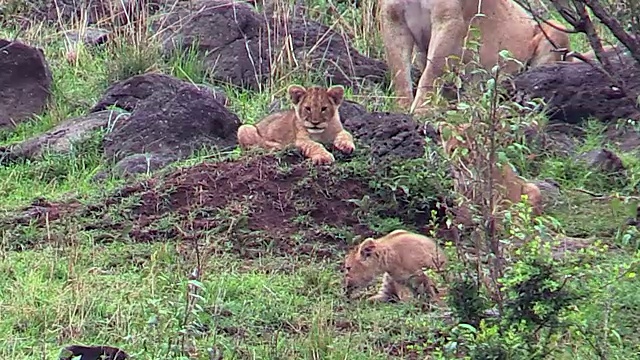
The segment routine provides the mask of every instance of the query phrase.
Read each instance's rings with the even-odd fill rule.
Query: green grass
[[[441,311],[423,311],[417,302],[372,305],[362,301],[347,301],[342,294],[340,269],[343,253],[336,253],[329,259],[279,255],[266,249],[259,259],[246,259],[216,247],[233,240],[213,232],[199,235],[216,253],[203,259],[199,281],[188,279],[198,262],[182,241],[145,244],[131,242],[125,232],[83,229],[85,218],[68,215],[53,225],[4,226],[0,231],[0,359],[55,359],[63,346],[76,343],[117,345],[138,359],[208,359],[208,348],[224,352],[224,359],[360,359],[425,358],[408,354],[411,348],[429,347],[433,358],[454,358],[452,351],[468,349],[474,341],[464,340]],[[634,359],[640,352],[640,339],[636,330],[640,314],[640,295],[635,275],[640,257],[637,234],[620,226],[636,208],[610,201],[598,201],[569,189],[581,188],[604,194],[635,194],[640,164],[633,154],[621,154],[629,172],[626,184],[605,178],[571,159],[542,156],[534,162],[526,160],[524,151],[514,152],[512,160],[522,175],[531,178],[555,178],[564,190],[558,205],[548,211],[567,235],[594,237],[616,251],[597,253],[589,251],[562,270],[581,274],[568,285],[582,295],[563,316],[570,324],[562,336],[551,341],[555,359]],[[156,42],[116,39],[101,49],[74,48],[76,61],[68,61],[69,45],[60,40],[60,31],[36,25],[22,33],[7,27],[0,30],[0,37],[19,39],[43,47],[54,76],[53,100],[46,112],[10,131],[0,132],[0,146],[12,145],[48,130],[66,119],[84,114],[113,81],[154,69],[188,81],[219,86],[231,100],[231,108],[245,123],[254,123],[266,114],[270,102],[285,95],[286,80],[261,93],[243,91],[224,84],[215,84],[194,55],[187,53],[161,59]],[[75,199],[82,204],[96,204],[126,183],[122,180],[93,181],[95,175],[110,168],[100,149],[102,134],[97,134],[67,154],[47,154],[41,159],[0,166],[0,215],[9,217],[41,196],[53,202]],[[376,23],[352,7],[318,0],[311,7],[328,26],[336,22],[327,15],[334,8],[343,15],[337,29],[354,29],[357,49],[371,56],[382,56],[380,38],[371,35]],[[407,162],[369,184],[382,193],[405,187],[425,196],[438,188],[438,175],[414,162]],[[348,88],[345,96],[367,105],[372,110],[390,110],[390,91],[377,87],[354,97]],[[603,146],[598,124],[592,124],[581,151]],[[380,218],[369,226],[383,233],[403,224],[399,218]],[[203,150],[174,167],[216,160],[221,156]],[[347,174],[366,173],[366,167],[357,161],[339,166]],[[153,225],[160,228],[173,226],[174,218],[170,214]],[[105,215],[117,221],[127,208],[125,204]],[[352,233],[350,228],[327,228],[342,238]],[[580,51],[586,49],[584,39],[572,40]],[[16,242],[30,244],[22,250],[11,250]],[[302,215],[295,219],[302,225],[312,220]],[[365,198],[359,205],[364,214],[368,209]],[[298,82],[310,85],[309,79],[299,77]],[[597,344],[604,357],[598,355],[592,344]],[[240,158],[238,149],[228,157]]]

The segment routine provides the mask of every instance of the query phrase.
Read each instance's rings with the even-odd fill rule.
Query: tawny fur
[[[441,294],[433,281],[424,273],[423,268],[433,269],[439,272],[443,270],[447,262],[446,256],[433,239],[422,235],[402,230],[396,230],[378,239],[368,238],[364,240],[346,255],[345,263],[344,289],[349,298],[354,291],[367,286],[378,276],[384,274],[383,282],[377,294],[368,298],[372,301],[391,301],[403,299],[401,291],[408,290],[416,297],[427,295],[436,302],[441,303]]]
[[[540,26],[527,14],[525,10],[510,0],[379,0],[381,30],[388,63],[391,73],[399,105],[406,109],[410,107],[418,114],[426,110],[422,105],[428,93],[433,91],[434,80],[443,74],[447,57],[451,55],[461,58],[464,40],[467,35],[470,24],[476,26],[480,33],[479,59],[482,67],[489,70],[499,62],[499,51],[505,49],[511,52],[512,57],[525,64],[536,65],[562,60],[562,53],[550,51],[555,48],[546,38],[550,38],[559,49],[569,49],[569,39],[568,34],[545,24]],[[414,45],[418,53],[418,62],[423,72],[414,98],[411,77],[411,58]],[[505,64],[500,59],[504,72],[515,73],[521,68],[516,62],[510,61]],[[471,53],[466,51],[462,60],[466,65],[471,59]],[[473,17],[479,12],[484,13],[483,17]],[[482,8],[478,12],[479,2]]]
[[[352,135],[343,128],[338,111],[344,96],[344,89],[340,86],[334,86],[327,89],[322,87],[311,87],[307,89],[298,85],[291,85],[287,90],[293,104],[293,109],[270,114],[255,125],[243,125],[239,127],[237,134],[239,144],[244,149],[255,147],[278,150],[293,146],[301,150],[304,156],[311,159],[314,164],[330,164],[335,161],[334,157],[322,144],[331,145],[344,153],[351,153],[355,148]]]
[[[467,131],[470,125],[465,124],[454,127],[443,123],[439,124],[439,131],[444,151],[447,156],[451,157],[456,149],[462,147],[466,147],[469,151],[464,157],[462,156],[453,162],[454,191],[462,194],[468,198],[472,198],[472,190],[468,185],[470,180],[466,174],[465,169],[470,169],[473,163],[478,161],[477,149],[471,146],[473,140]],[[523,194],[527,196],[527,201],[531,205],[533,216],[538,216],[543,212],[542,195],[537,185],[526,181],[517,175],[509,164],[502,164],[499,169],[497,165],[493,162],[491,171],[491,175],[498,191],[496,193],[494,199],[499,205],[502,200],[507,200],[506,205],[503,201],[501,208],[510,204],[520,202]],[[469,224],[470,219],[466,211],[461,211],[459,221]],[[452,134],[445,139],[444,133],[447,132]]]

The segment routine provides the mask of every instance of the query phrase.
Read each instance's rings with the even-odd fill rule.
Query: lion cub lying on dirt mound
[[[301,150],[304,156],[311,159],[314,164],[329,164],[335,161],[333,155],[322,144],[331,144],[344,153],[351,153],[355,148],[352,135],[343,128],[338,110],[343,100],[345,90],[340,86],[333,86],[327,89],[320,87],[311,87],[307,89],[298,85],[292,85],[287,89],[294,108],[290,110],[271,114],[255,125],[243,125],[239,127],[237,134],[239,144],[243,148],[257,146],[267,149],[281,150],[292,145]]]
[[[480,35],[479,60],[482,66],[489,71],[500,59],[499,52],[503,49],[509,50],[514,58],[523,63],[533,66],[562,60],[562,53],[553,51],[555,47],[569,50],[569,38],[567,33],[541,22],[540,27],[522,7],[510,0],[379,0],[381,30],[388,63],[400,106],[406,109],[410,106],[417,114],[423,111],[422,105],[427,94],[432,91],[434,80],[443,74],[447,56],[454,55],[460,58],[463,54],[463,46],[470,24],[478,28]],[[414,100],[411,77],[411,60],[414,44],[417,51],[419,66],[422,73]],[[515,73],[520,66],[515,62],[509,61],[504,70],[508,73]],[[467,64],[471,59],[471,51],[465,51],[462,61]],[[553,20],[548,22],[561,29],[561,25]],[[482,12],[484,16],[475,16]]]
[[[444,151],[450,158],[456,149],[463,146],[468,150],[467,154],[456,159],[453,163],[454,189],[465,196],[471,198],[473,194],[473,190],[470,185],[470,180],[467,174],[471,164],[480,160],[480,155],[473,139],[473,135],[468,132],[470,124],[464,124],[456,126],[451,126],[447,124],[441,123],[438,127]],[[509,164],[503,164],[499,170],[493,162],[491,172],[494,182],[499,188],[499,194],[503,201],[507,200],[512,203],[521,202],[521,195],[527,195],[527,199],[532,208],[532,212],[534,216],[539,216],[543,211],[541,190],[535,184],[527,182],[517,175]],[[445,139],[445,132],[451,133],[449,137]]]
[[[384,274],[382,285],[376,295],[369,297],[369,301],[381,301],[386,302],[401,300],[400,290],[409,289],[416,297],[427,294],[429,298],[441,303],[440,294],[433,281],[424,273],[423,268],[430,268],[440,272],[447,263],[446,256],[432,238],[402,230],[396,230],[378,239],[367,238],[347,254],[345,261],[344,287],[347,297],[351,297],[354,291],[367,286],[380,274]]]

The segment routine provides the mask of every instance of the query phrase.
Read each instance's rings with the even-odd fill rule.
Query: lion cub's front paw
[[[372,302],[392,303],[396,303],[400,301],[399,297],[395,295],[390,295],[392,296],[381,294],[377,294],[367,298],[367,301]]]
[[[346,154],[351,154],[355,149],[355,144],[350,140],[340,139],[336,139],[334,143],[334,147],[340,151]]]
[[[388,298],[384,295],[380,294],[376,294],[367,298],[367,301],[372,302],[387,302],[388,300]]]
[[[315,154],[310,157],[314,165],[328,165],[334,162],[335,160],[334,156],[330,153],[325,151],[324,153]]]

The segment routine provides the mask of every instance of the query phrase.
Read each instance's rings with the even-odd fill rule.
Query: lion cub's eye
[[[347,272],[351,270],[351,266],[346,266],[345,269]]]
[[[310,112],[311,112],[311,108],[308,106],[306,106],[305,109],[305,111]]]
[[[324,105],[321,109],[322,112],[325,112],[327,109],[326,105],[325,107]]]

